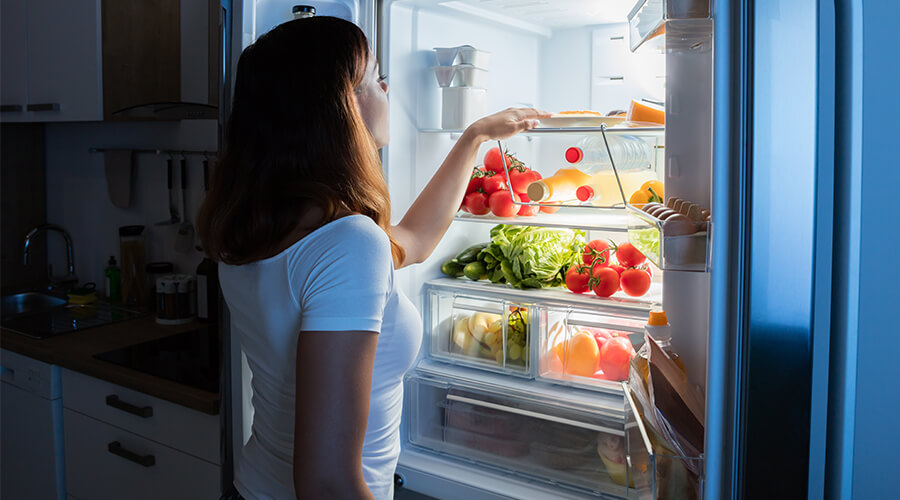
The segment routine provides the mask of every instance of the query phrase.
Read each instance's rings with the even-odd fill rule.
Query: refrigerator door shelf
[[[637,248],[647,256],[650,261],[662,270],[706,272],[709,268],[709,248],[710,222],[701,224],[686,220],[682,226],[667,226],[667,221],[663,221],[633,206],[628,204],[628,240]],[[682,231],[687,224],[693,232]],[[671,234],[673,229],[677,234]]]
[[[636,351],[643,342],[643,327],[646,322],[646,314],[606,314],[580,309],[538,306],[536,310],[539,333],[538,349],[536,354],[537,378],[553,383],[612,393],[621,393],[621,382],[628,378],[628,363],[623,363],[623,349],[629,346]],[[607,338],[623,337],[615,342],[620,345],[606,347],[605,351],[598,347],[596,336]]]
[[[556,399],[494,386],[487,381],[480,383],[448,375],[441,378],[417,369],[406,376],[406,404],[411,414],[408,429],[408,441],[414,447],[424,451],[457,457],[483,466],[496,472],[581,491],[588,496],[603,494],[623,498],[636,497],[636,492],[629,487],[629,472],[627,468],[627,401],[621,396],[607,401],[619,406],[618,411],[609,413],[599,412],[590,405],[580,406],[577,399]],[[555,388],[554,393],[562,393],[567,388]]]
[[[531,309],[528,305],[500,298],[463,294],[446,290],[430,290],[425,291],[427,335],[431,338],[431,356],[444,361],[524,377],[531,377],[529,340],[532,328],[529,318],[533,317]]]

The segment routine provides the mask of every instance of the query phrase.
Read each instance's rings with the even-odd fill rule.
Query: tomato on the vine
[[[546,213],[551,214],[557,212],[560,208],[559,206],[555,206],[544,204],[546,203],[541,203],[540,211]]]
[[[620,264],[627,268],[636,267],[644,263],[646,259],[643,253],[642,253],[629,242],[619,244],[616,250],[616,257]]]
[[[622,289],[627,295],[637,297],[644,295],[649,290],[651,282],[650,276],[646,271],[633,268],[623,270],[620,277]]]
[[[538,173],[526,167],[516,167],[510,171],[510,182],[512,190],[518,193],[526,193],[529,185],[533,182],[537,181],[540,177]]]
[[[615,270],[598,264],[591,269],[591,277],[589,283],[595,294],[602,297],[608,297],[615,293],[619,288],[619,277]]]
[[[575,264],[570,267],[566,273],[565,280],[566,287],[571,291],[575,293],[584,293],[590,290],[588,283],[590,279],[589,267]]]
[[[470,213],[477,215],[482,215],[487,214],[490,210],[488,203],[488,198],[486,194],[481,192],[474,192],[467,195],[464,199],[464,204]]]
[[[608,266],[610,263],[610,258],[612,254],[609,243],[603,240],[591,240],[584,248],[583,255],[583,262],[588,265],[592,265],[596,261],[599,266]]]
[[[499,147],[490,148],[485,155],[483,161],[484,166],[486,170],[491,170],[495,172],[499,172],[503,170],[503,161],[501,158],[501,153]],[[511,163],[507,154],[506,159],[507,167]]]
[[[514,204],[510,196],[512,194],[507,190],[499,190],[492,193],[489,197],[489,204],[491,212],[498,217],[514,217],[518,211],[518,206]]]
[[[486,195],[490,195],[497,191],[508,189],[505,182],[505,175],[501,172],[483,178],[482,189]]]
[[[523,216],[532,216],[536,215],[540,211],[540,207],[528,205],[521,205],[518,212],[518,215]],[[519,196],[520,201],[524,203],[531,203],[530,198],[524,193],[518,193],[517,196]]]

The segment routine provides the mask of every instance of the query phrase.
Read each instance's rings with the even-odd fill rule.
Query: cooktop
[[[138,371],[210,392],[219,392],[219,385],[221,350],[217,329],[204,327],[198,329],[98,354],[95,358]]]

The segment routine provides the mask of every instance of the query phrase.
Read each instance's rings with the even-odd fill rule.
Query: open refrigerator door
[[[555,113],[539,127],[500,143],[486,143],[478,153],[481,185],[471,204],[465,204],[428,261],[396,272],[397,281],[423,314],[425,335],[416,365],[406,376],[398,486],[439,498],[680,498],[702,496],[703,489],[721,494],[740,484],[742,471],[757,479],[772,472],[772,459],[811,467],[807,440],[766,455],[759,438],[797,431],[815,439],[802,415],[785,421],[769,415],[768,397],[808,399],[810,387],[803,377],[779,380],[774,373],[750,390],[748,366],[790,360],[794,373],[813,366],[821,379],[823,350],[805,352],[814,335],[808,307],[822,300],[803,288],[828,265],[796,253],[790,282],[768,282],[769,273],[748,277],[750,231],[760,260],[780,236],[803,250],[816,248],[812,230],[829,210],[827,199],[804,198],[801,209],[787,207],[789,196],[766,196],[814,184],[821,174],[814,165],[816,70],[792,61],[783,39],[814,61],[816,36],[834,35],[815,22],[816,2],[802,0],[788,8],[766,0],[750,7],[694,0],[370,0],[303,1],[321,15],[335,15],[358,23],[370,39],[383,70],[390,75],[390,145],[381,152],[395,217],[406,212],[469,122],[509,106],[531,106]],[[641,350],[649,312],[661,305],[671,325],[671,348],[707,409],[706,448],[684,457],[657,445],[659,438],[642,414],[653,401],[629,388],[629,370],[600,345],[619,345],[618,356]],[[599,239],[617,250],[629,243],[646,257],[650,284],[630,294],[623,290],[568,291],[563,273],[578,262],[578,253],[562,242],[588,243]],[[292,19],[294,3],[283,0],[234,0],[233,65],[240,50],[277,23]],[[524,172],[538,172],[522,190],[527,199],[507,191],[504,207],[492,211],[485,172],[490,155],[500,163],[491,182],[515,186]],[[250,436],[249,373],[244,364],[242,383],[233,385],[236,400],[243,400],[243,438]],[[783,335],[797,342],[758,344],[748,353],[756,322],[762,337]],[[742,463],[740,444],[755,438],[756,461]],[[791,121],[781,121],[764,107],[793,109]],[[756,428],[740,420],[751,398]],[[777,153],[793,160],[776,168],[792,174],[772,174]],[[802,78],[781,78],[800,66]],[[755,65],[772,70],[767,73],[746,73]],[[789,217],[771,217],[777,204]],[[760,163],[752,169],[751,144]],[[759,197],[751,207],[750,183]],[[767,21],[753,27],[754,14]],[[715,180],[712,139],[716,140]]]

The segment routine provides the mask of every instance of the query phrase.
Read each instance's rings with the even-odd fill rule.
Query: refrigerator
[[[572,207],[531,217],[501,218],[460,213],[428,261],[397,271],[398,283],[419,308],[425,329],[420,355],[405,379],[401,453],[395,487],[439,498],[732,498],[768,494],[783,498],[822,497],[825,488],[832,261],[832,215],[835,211],[833,117],[826,111],[835,98],[835,6],[815,1],[706,2],[697,0],[321,0],[236,0],[226,2],[230,27],[223,95],[227,96],[239,52],[269,29],[292,18],[292,5],[313,5],[317,15],[333,15],[357,23],[367,35],[390,86],[390,143],[381,153],[396,223],[463,132],[436,75],[441,63],[436,48],[473,47],[482,53],[478,75],[455,75],[452,85],[473,77],[484,90],[475,109],[486,114],[512,106],[532,106],[549,111],[626,110],[632,98],[665,105],[665,125],[628,129],[602,128],[597,121],[556,122],[505,141],[484,143],[478,154],[479,164],[489,148],[501,146],[546,177],[566,166],[566,149],[592,138],[628,136],[644,141],[650,152],[646,169],[665,184],[665,193],[711,210],[707,229],[684,239],[664,238],[656,221],[623,204]],[[657,229],[650,291],[639,298],[617,292],[610,299],[558,289],[526,290],[442,275],[440,265],[471,244],[486,242],[497,223],[583,230],[586,240],[601,239],[622,243]],[[583,329],[603,329],[628,338],[638,348],[650,309],[664,307],[672,328],[672,343],[685,365],[688,379],[703,396],[704,444],[697,453],[672,456],[654,447],[628,387],[620,381],[577,375],[553,362],[554,347]],[[232,342],[229,380],[230,456],[238,457],[252,420],[248,367]],[[455,324],[478,313],[499,320],[500,349],[495,358],[454,343]],[[527,344],[513,357],[512,329],[525,325]],[[227,116],[227,98],[219,109]]]

